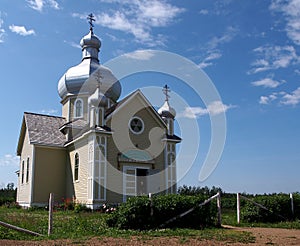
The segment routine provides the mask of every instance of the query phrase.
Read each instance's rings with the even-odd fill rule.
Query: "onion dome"
[[[69,96],[73,95],[86,94],[91,95],[101,83],[101,93],[114,102],[116,102],[120,96],[121,92],[121,87],[120,83],[110,70],[106,67],[99,64],[98,54],[101,46],[101,42],[98,37],[94,35],[92,25],[89,33],[81,39],[80,44],[82,48],[82,59],[81,63],[67,70],[67,72],[63,75],[59,81],[58,86],[58,90],[59,96],[63,99]]]
[[[168,101],[166,100],[164,104],[162,106],[158,111],[159,115],[166,118],[172,118],[174,119],[176,115],[176,113],[175,109],[170,106]]]
[[[108,104],[108,100],[106,96],[102,94],[98,86],[97,88],[93,94],[88,98],[88,103],[90,106],[101,107],[106,107]]]
[[[161,117],[169,118],[173,118],[174,119],[176,115],[176,113],[175,109],[170,106],[169,103],[169,94],[170,90],[168,86],[166,84],[163,88],[163,93],[165,94],[166,98],[164,103],[160,109],[159,108],[158,112]]]

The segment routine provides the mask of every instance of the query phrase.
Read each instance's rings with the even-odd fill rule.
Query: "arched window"
[[[74,171],[74,179],[75,181],[79,180],[79,156],[77,152],[75,155]]]
[[[76,98],[74,105],[75,105],[74,112],[74,118],[79,118],[83,117],[83,100],[79,98],[77,100]]]
[[[26,183],[28,183],[29,179],[29,156],[27,159],[26,172]]]

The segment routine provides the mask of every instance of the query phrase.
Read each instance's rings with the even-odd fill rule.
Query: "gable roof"
[[[134,97],[139,96],[146,106],[145,108],[149,110],[155,116],[154,119],[158,121],[161,124],[166,127],[166,125],[164,121],[163,121],[161,117],[155,109],[141,91],[138,89],[130,94],[119,102],[115,104],[110,108],[107,111],[105,117],[107,119],[111,118],[113,114],[117,113],[120,110],[134,98]]]
[[[62,125],[66,123],[66,119],[62,117],[45,115],[33,113],[25,112],[24,115],[21,129],[17,149],[17,155],[21,155],[24,140],[26,131],[26,127],[28,131],[30,144],[36,144],[50,146],[63,147],[66,140],[65,135],[58,130]]]

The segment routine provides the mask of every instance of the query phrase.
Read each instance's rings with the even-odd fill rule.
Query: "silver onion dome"
[[[176,115],[176,113],[175,109],[170,106],[168,100],[166,100],[164,104],[163,104],[161,108],[159,108],[158,113],[163,117],[168,118],[172,118],[174,119]]]
[[[99,64],[98,54],[101,46],[101,42],[97,36],[93,34],[93,29],[91,28],[89,33],[82,38],[80,42],[82,49],[82,59],[81,63],[67,70],[67,71],[60,79],[58,85],[58,91],[59,95],[63,100],[66,96],[73,95],[86,94],[91,95],[99,85],[101,89],[101,93],[114,102],[116,102],[120,96],[121,92],[121,87],[120,83],[110,70],[106,67]]]

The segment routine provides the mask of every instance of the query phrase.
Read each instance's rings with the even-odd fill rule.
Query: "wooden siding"
[[[67,158],[65,149],[52,148],[37,146],[35,146],[35,164],[34,175],[33,204],[47,204],[49,197],[49,193],[55,193],[55,201],[61,202],[62,198],[65,197],[65,189],[66,185],[65,182],[66,168],[66,164]]]
[[[29,136],[27,128],[26,127],[26,131],[20,158],[20,174],[18,178],[17,200],[17,202],[23,206],[24,205],[30,206],[31,194],[32,172],[32,167],[33,159],[32,155],[33,151],[33,147],[30,143],[29,140]],[[29,170],[30,170],[28,183],[27,181],[26,183],[26,174],[27,162],[27,158],[29,158]],[[22,163],[24,160],[24,181],[22,184]]]

